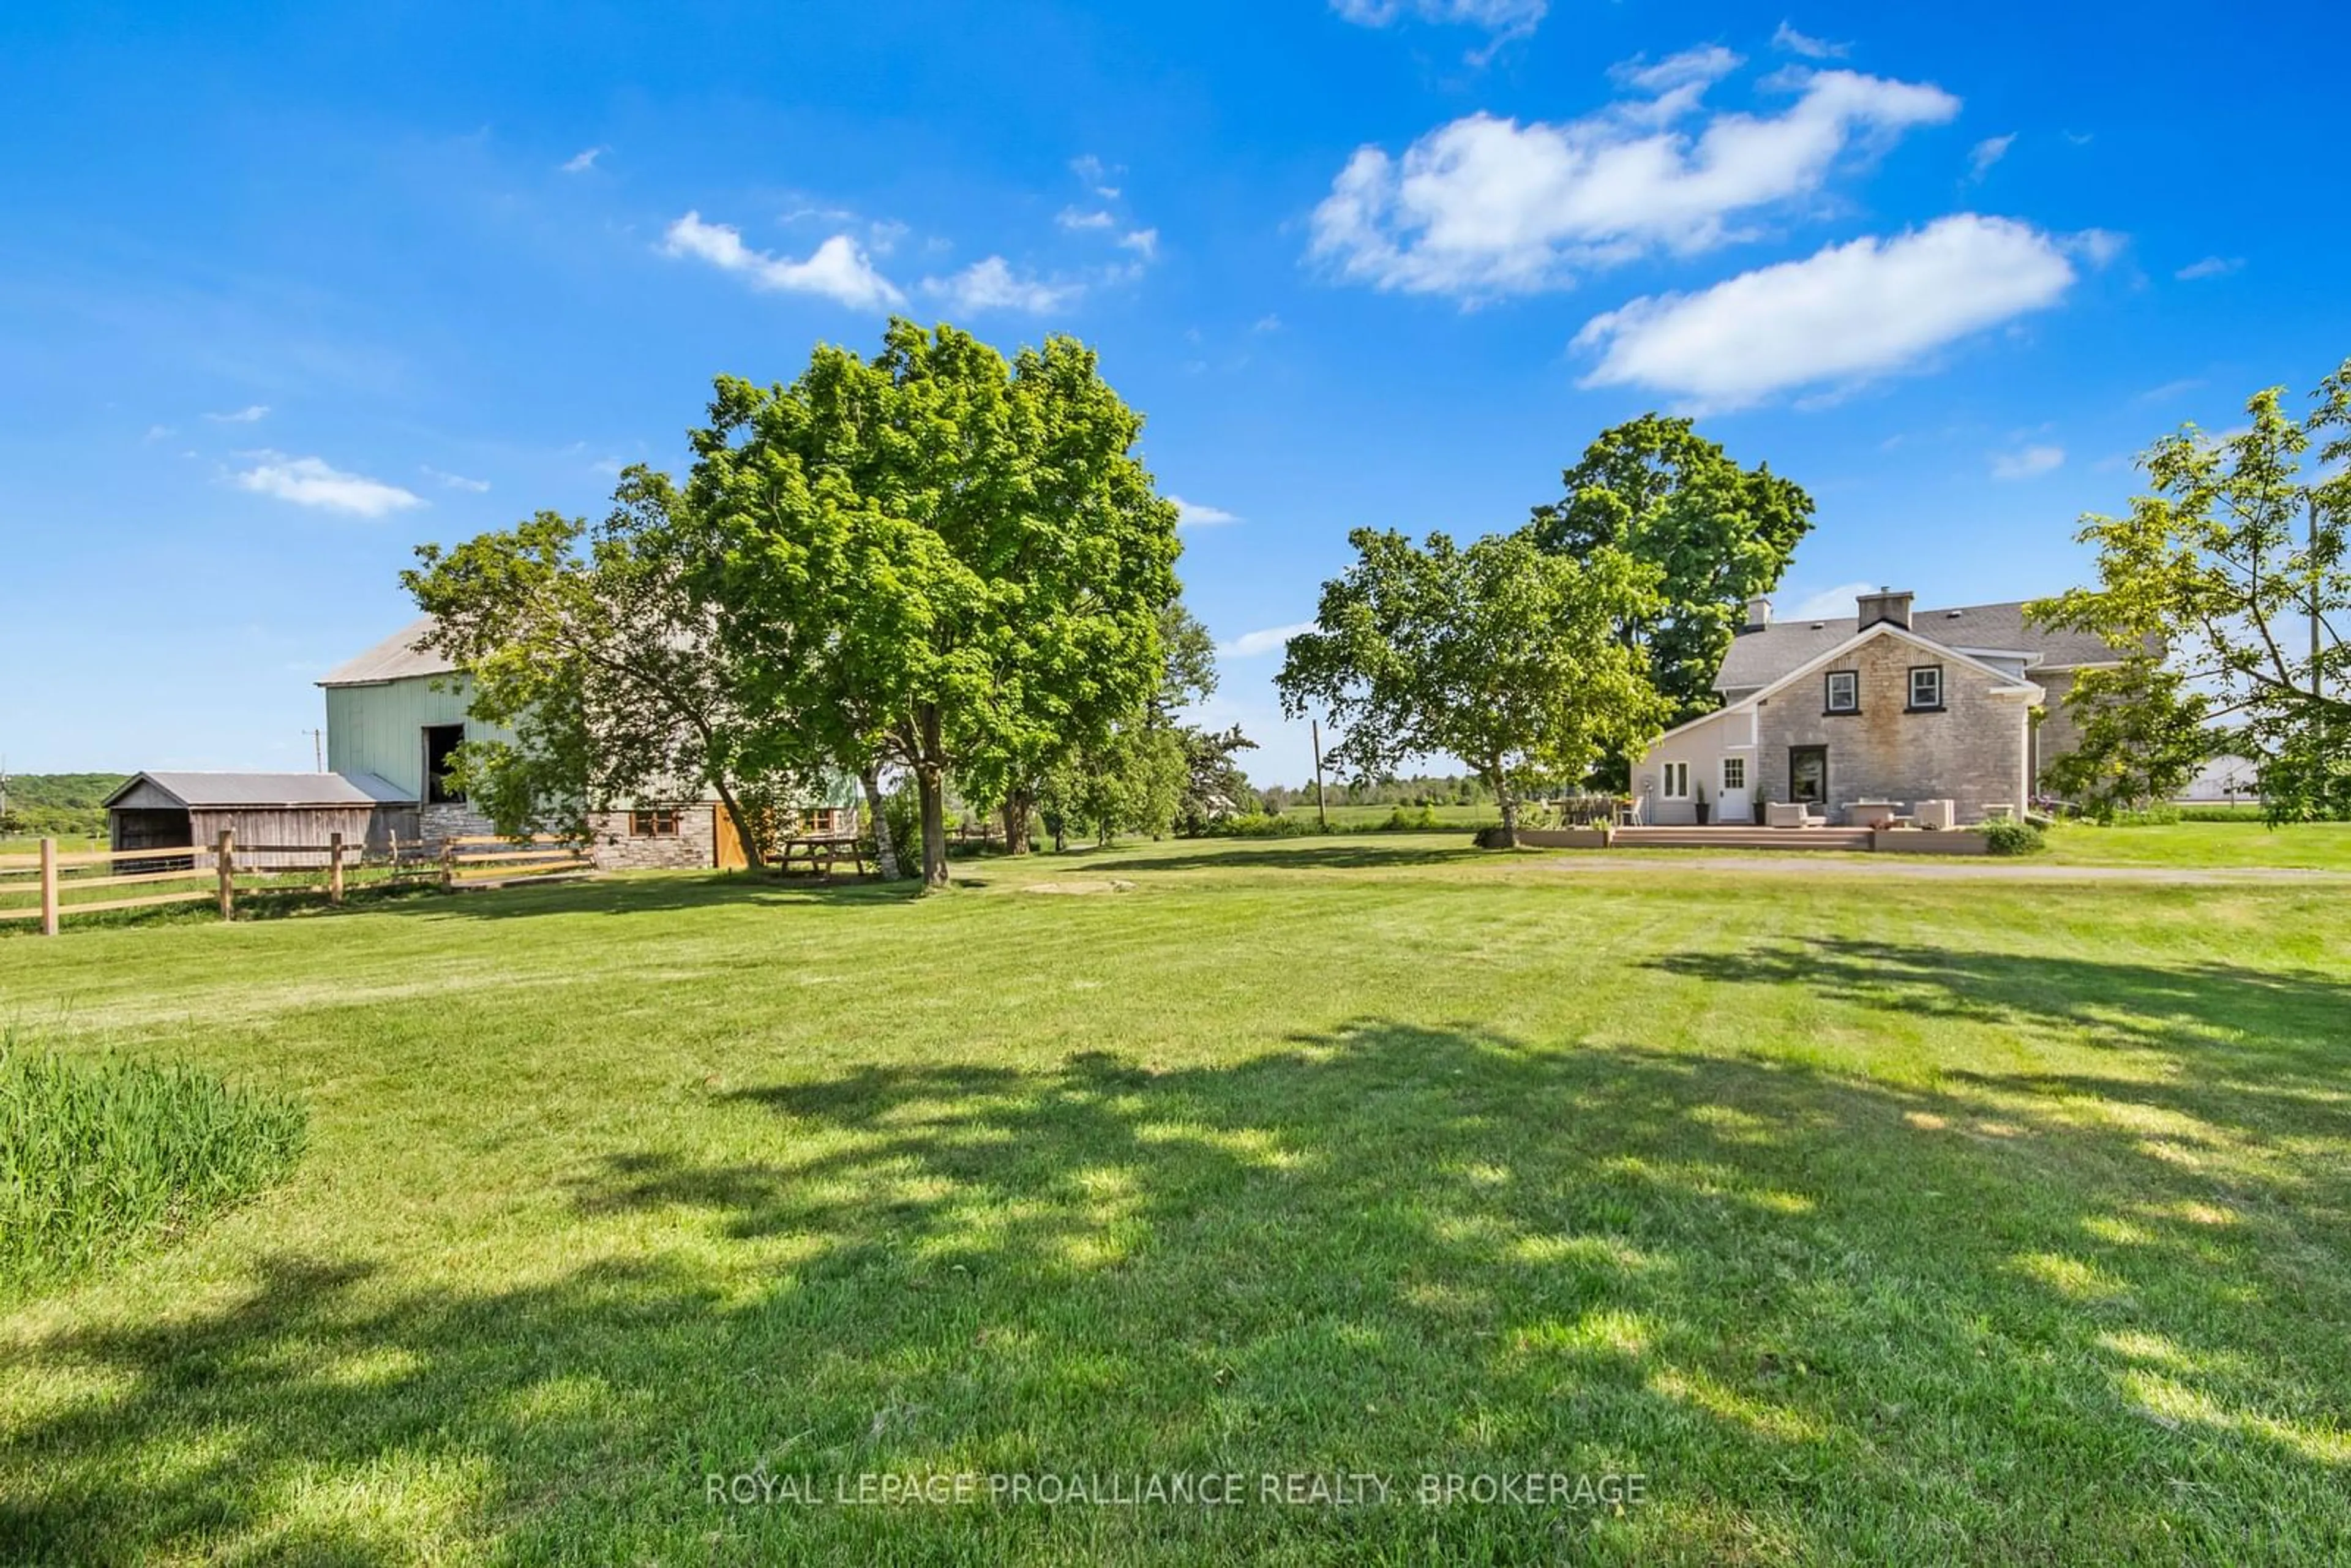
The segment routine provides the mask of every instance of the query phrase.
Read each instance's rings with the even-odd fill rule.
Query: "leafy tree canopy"
[[[1409,757],[1445,752],[1473,767],[1496,794],[1507,839],[1515,836],[1517,801],[1529,790],[1582,774],[1605,752],[1630,754],[1656,737],[1671,709],[1649,682],[1646,650],[1620,632],[1656,615],[1661,570],[1613,545],[1592,546],[1574,557],[1548,553],[1525,533],[1483,538],[1463,549],[1440,532],[1417,546],[1400,533],[1358,529],[1349,536],[1358,560],[1322,589],[1315,629],[1290,639],[1277,683],[1286,712],[1295,718],[1320,708],[1345,733],[1325,759],[1362,778],[1383,777]]]
[[[824,347],[793,384],[762,389],[731,377],[718,382],[689,490],[711,535],[712,592],[726,639],[763,694],[783,710],[810,716],[836,755],[875,747],[913,770],[921,800],[924,878],[939,886],[947,879],[943,805],[950,769],[971,798],[997,800],[1064,750],[1099,741],[1145,701],[1162,674],[1158,615],[1175,598],[1176,512],[1132,452],[1143,422],[1100,377],[1092,351],[1064,337],[1006,361],[979,340],[944,324],[933,332],[894,319],[874,360]]]
[[[640,465],[623,473],[611,513],[600,527],[545,511],[511,529],[484,534],[449,549],[427,543],[402,581],[436,624],[428,639],[470,682],[469,711],[514,733],[515,740],[471,743],[459,755],[460,781],[503,833],[584,832],[586,816],[625,800],[699,798],[707,788],[743,822],[762,820],[769,804],[792,801],[808,787],[816,761],[781,715],[744,702],[739,673],[729,667],[689,583],[688,519],[683,499],[666,477]],[[747,834],[747,849],[758,855],[757,834]]]
[[[1580,557],[1598,548],[1614,548],[1657,570],[1657,591],[1649,608],[1623,621],[1619,632],[1646,652],[1653,682],[1671,705],[1669,723],[1694,717],[1719,706],[1712,685],[1749,600],[1776,589],[1798,543],[1810,529],[1813,503],[1804,490],[1762,465],[1742,469],[1719,445],[1697,434],[1691,420],[1650,413],[1604,432],[1562,476],[1563,497],[1533,510],[1532,538],[1545,550]],[[1629,758],[1612,748],[1610,770],[1621,776]]]
[[[2119,646],[2166,649],[2179,675],[2210,698],[2209,710],[2260,763],[2262,800],[2272,821],[2351,816],[2351,651],[2343,635],[2351,607],[2351,364],[2348,360],[2313,393],[2314,411],[2298,420],[2284,409],[2283,387],[2267,389],[2247,402],[2248,425],[2217,441],[2189,426],[2157,442],[2138,461],[2153,485],[2122,517],[2088,516],[2077,538],[2096,548],[2098,582],[2028,607],[2043,623],[2095,632]],[[2305,465],[2314,447],[2319,469]]]

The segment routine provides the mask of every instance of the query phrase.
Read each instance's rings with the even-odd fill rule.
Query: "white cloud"
[[[252,455],[258,459],[256,466],[234,476],[238,486],[299,505],[371,517],[426,505],[421,497],[398,486],[335,469],[318,457],[289,457],[271,451]]]
[[[1779,25],[1771,41],[1772,47],[1813,59],[1842,58],[1850,53],[1851,44],[1829,41],[1806,35],[1797,30],[1783,19]]]
[[[1778,614],[1780,620],[1805,622],[1840,618],[1857,614],[1856,598],[1860,595],[1877,591],[1877,584],[1865,580],[1839,584],[1810,594]]]
[[[150,426],[143,438],[144,442],[151,443],[167,439],[177,433],[174,427],[158,423]]]
[[[2193,281],[2225,276],[2241,269],[2245,263],[2241,257],[2222,257],[2215,256],[2206,257],[2179,269],[2174,276],[2179,280]]]
[[[2032,478],[2053,471],[2064,464],[2065,454],[2062,447],[2052,444],[2031,444],[2011,452],[1993,455],[1991,459],[1991,474],[1995,479],[2010,481]]]
[[[1069,168],[1081,181],[1092,188],[1095,194],[1106,200],[1116,200],[1121,193],[1118,186],[1106,183],[1112,175],[1119,172],[1092,153],[1080,155],[1070,162]]]
[[[257,423],[270,413],[269,405],[255,404],[234,412],[206,414],[204,418],[216,423]]]
[[[1043,314],[1069,305],[1083,293],[1081,285],[1048,282],[1032,276],[1017,275],[1002,256],[991,256],[948,277],[925,277],[922,286],[925,292],[945,299],[954,309],[973,314],[1000,310]]]
[[[1960,101],[1938,88],[1834,70],[1799,75],[1796,99],[1778,115],[1719,112],[1693,135],[1672,123],[1692,111],[1708,86],[1738,63],[1726,50],[1697,49],[1657,63],[1632,62],[1613,74],[1638,97],[1575,121],[1522,123],[1479,112],[1426,133],[1396,159],[1374,145],[1358,149],[1313,214],[1311,252],[1346,277],[1386,288],[1479,298],[1565,287],[1576,274],[1662,249],[1691,253],[1736,238],[1731,219],[1816,193],[1848,153],[1865,152],[1914,126],[1949,121]]]
[[[1121,246],[1134,251],[1146,261],[1155,258],[1159,232],[1155,228],[1144,228],[1130,232],[1119,241]]]
[[[1179,497],[1171,495],[1166,497],[1177,507],[1179,514],[1179,527],[1207,527],[1236,523],[1241,520],[1236,514],[1215,507],[1189,502]]]
[[[485,493],[491,488],[490,482],[437,469],[430,465],[420,465],[421,472],[448,487],[474,493]]]
[[[804,262],[782,258],[747,247],[733,226],[705,223],[692,210],[673,224],[665,233],[664,249],[670,256],[695,258],[747,277],[756,287],[820,295],[853,308],[872,309],[904,303],[904,295],[872,267],[865,253],[845,234],[828,237]]]
[[[1057,222],[1064,228],[1074,230],[1105,229],[1113,226],[1116,221],[1111,213],[1103,210],[1083,211],[1074,207],[1065,207],[1058,215]]]
[[[1385,27],[1407,16],[1428,24],[1473,26],[1496,35],[1497,43],[1533,33],[1547,14],[1548,0],[1332,0],[1332,9],[1346,22],[1372,27]]]
[[[2133,400],[2134,403],[2144,404],[2168,401],[2201,388],[2205,383],[2201,378],[2183,378],[2159,384],[2137,394]]]
[[[1742,274],[1697,294],[1646,297],[1587,322],[1574,342],[1602,355],[1583,386],[1636,385],[1680,395],[1703,407],[1747,406],[1785,389],[1818,383],[1850,383],[1893,371],[1974,331],[2054,304],[2074,278],[2074,268],[2051,236],[2014,220],[1961,213],[1890,239],[1868,237],[1823,249],[1813,256]]]
[[[2088,228],[2062,237],[2060,244],[2070,253],[2079,256],[2095,267],[2104,267],[2122,254],[2128,245],[2128,235],[2100,228]]]
[[[1971,149],[1970,155],[1970,179],[1980,182],[2007,153],[2016,139],[2015,133],[1980,140]]]
[[[1269,313],[1257,320],[1252,327],[1252,331],[1261,333],[1276,331],[1281,329],[1282,322],[1278,314]]]
[[[560,172],[572,174],[585,173],[592,170],[601,155],[610,149],[600,145],[588,148],[577,153],[559,166]]]
[[[1217,645],[1219,657],[1233,659],[1246,659],[1280,651],[1290,639],[1300,634],[1316,630],[1317,622],[1309,622],[1248,632]]]

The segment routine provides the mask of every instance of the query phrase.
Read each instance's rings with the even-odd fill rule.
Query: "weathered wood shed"
[[[209,846],[224,830],[234,832],[239,863],[260,869],[323,865],[331,834],[340,833],[350,852],[387,851],[393,836],[413,840],[418,836],[416,803],[392,784],[371,773],[269,773],[170,770],[137,773],[107,800],[111,847],[120,850]]]

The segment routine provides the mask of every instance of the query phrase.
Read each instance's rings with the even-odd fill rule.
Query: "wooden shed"
[[[418,836],[416,803],[392,785],[372,773],[274,773],[176,771],[139,772],[107,799],[111,847],[120,851],[211,846],[224,830],[234,833],[239,863],[260,869],[323,866],[331,834],[340,833],[349,852],[385,852],[395,835],[411,841]]]

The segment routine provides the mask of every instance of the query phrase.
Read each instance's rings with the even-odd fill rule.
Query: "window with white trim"
[[[1851,713],[1858,711],[1858,671],[1830,671],[1826,676],[1825,708],[1829,713]]]
[[[1941,665],[1912,667],[1908,673],[1910,709],[1940,709],[1943,706],[1943,673]]]
[[[1662,792],[1664,798],[1671,800],[1688,799],[1690,792],[1689,764],[1686,761],[1671,761],[1664,764]]]
[[[1746,787],[1746,759],[1742,757],[1726,757],[1721,759],[1720,783],[1722,791],[1743,790]]]

